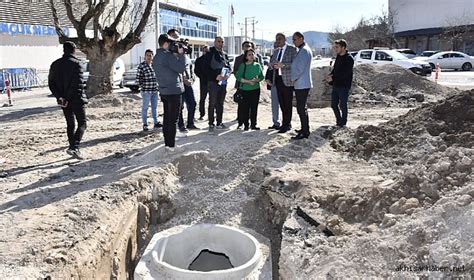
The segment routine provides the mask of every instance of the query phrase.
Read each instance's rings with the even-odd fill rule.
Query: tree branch
[[[121,22],[123,16],[128,7],[129,0],[124,0],[124,2],[121,8],[114,21],[110,26],[109,28],[115,30],[120,22]]]
[[[66,11],[66,13],[73,26],[77,31],[78,29],[78,35],[79,33],[79,22],[75,17],[73,13],[72,4],[70,0],[63,0]],[[53,2],[52,0],[50,1]]]
[[[57,13],[57,11],[54,4],[54,0],[50,0],[50,5],[52,12],[53,20],[56,31],[59,37],[59,41],[62,42],[63,39],[65,41],[69,37],[65,35],[64,31],[61,27]]]

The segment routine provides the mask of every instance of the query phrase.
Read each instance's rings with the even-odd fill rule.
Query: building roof
[[[395,36],[399,37],[418,36],[427,36],[438,35],[444,32],[445,29],[450,27],[441,28],[443,27],[438,27],[436,28],[428,28],[412,30],[399,32],[395,33]],[[467,30],[474,30],[474,25],[466,25],[461,27]]]
[[[24,24],[50,26],[54,26],[51,8],[48,1],[32,0],[23,0],[17,1],[1,0],[0,22]],[[64,7],[62,4],[57,6],[58,16],[63,27],[73,27],[66,15]]]
[[[165,3],[160,2],[159,7],[162,8],[174,11],[184,12],[184,13],[195,16],[208,19],[210,20],[217,21],[219,17],[211,15],[199,12],[185,8],[172,5]]]

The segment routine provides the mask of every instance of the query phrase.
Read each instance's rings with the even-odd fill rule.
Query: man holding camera
[[[185,51],[186,64],[186,68],[183,74],[182,72],[184,85],[185,90],[182,97],[180,110],[178,122],[178,127],[180,132],[184,133],[188,132],[188,129],[194,130],[199,128],[195,127],[194,120],[195,112],[197,103],[196,102],[192,86],[194,82],[194,75],[192,67],[192,63],[190,58],[188,54],[191,54]],[[170,29],[167,33],[170,37],[181,42],[185,45],[187,44],[187,40],[183,40],[179,41],[180,37],[180,33],[175,29]],[[184,104],[185,104],[188,112],[187,124],[185,127],[183,115]]]
[[[226,129],[226,127],[223,123],[223,118],[224,104],[226,93],[227,81],[230,76],[230,67],[228,55],[223,51],[224,41],[223,37],[217,36],[214,42],[214,47],[210,48],[209,52],[206,56],[204,65],[207,65],[206,73],[207,71],[206,77],[208,78],[209,96],[209,106],[208,110],[209,128],[209,132],[210,134],[214,133],[214,129]],[[216,115],[216,126],[214,122],[214,112]]]
[[[160,47],[157,51],[156,55],[153,60],[153,67],[155,71],[159,87],[160,94],[164,109],[163,126],[163,132],[165,140],[165,146],[168,151],[174,151],[175,147],[176,127],[179,115],[179,111],[181,106],[181,96],[184,91],[184,85],[181,74],[185,71],[186,61],[184,54],[184,49],[178,43],[177,47],[174,47],[175,40],[170,37],[166,34],[161,34],[158,41]],[[170,50],[170,44],[174,44],[172,50]]]
[[[84,86],[85,82],[83,76],[83,70],[79,60],[74,56],[76,49],[76,45],[72,42],[68,41],[63,44],[64,55],[53,63],[50,68],[48,80],[50,89],[52,93],[56,98],[63,111],[67,124],[67,134],[69,145],[66,153],[78,159],[83,159],[79,150],[79,145],[86,129],[86,117],[84,105],[89,102],[86,95]],[[77,130],[75,130],[75,118],[78,124]]]

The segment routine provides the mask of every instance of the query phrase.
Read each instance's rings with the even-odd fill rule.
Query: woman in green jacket
[[[252,48],[244,52],[244,63],[241,64],[236,74],[236,80],[240,82],[240,87],[242,90],[243,99],[239,102],[238,106],[242,106],[239,110],[239,124],[243,124],[245,126],[244,130],[249,130],[249,118],[250,120],[250,129],[255,130],[260,130],[257,126],[257,112],[260,95],[260,83],[264,78],[262,69],[259,63],[255,62],[255,52]]]

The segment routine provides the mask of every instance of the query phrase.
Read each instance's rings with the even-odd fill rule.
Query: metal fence
[[[45,75],[44,71],[38,71],[34,68],[5,68],[0,70],[0,91],[4,90],[6,80],[10,81],[10,85],[11,89],[28,89],[34,87],[43,86],[47,85],[47,72],[46,74],[46,78],[44,77]]]

